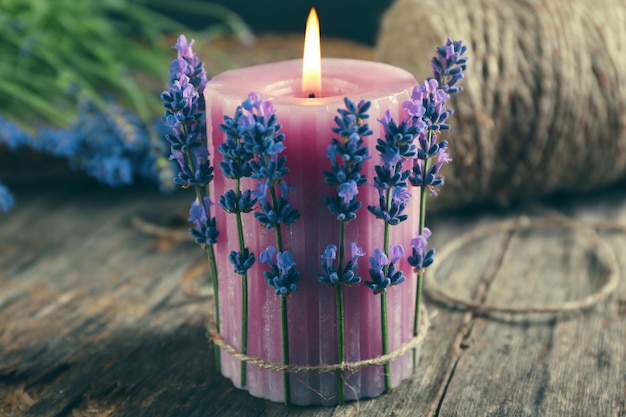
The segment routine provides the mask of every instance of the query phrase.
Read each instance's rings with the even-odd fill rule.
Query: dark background
[[[320,0],[316,1],[282,0],[204,0],[210,3],[223,5],[238,14],[252,29],[255,33],[266,32],[304,32],[306,18],[311,7],[316,7],[320,19],[322,35],[326,37],[339,37],[368,44],[374,45],[382,14],[391,4],[393,0]],[[171,15],[198,30],[211,21],[205,18],[195,18],[188,15],[179,15],[175,14]]]

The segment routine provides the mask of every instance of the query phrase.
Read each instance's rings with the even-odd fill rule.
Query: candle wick
[[[314,93],[310,93],[308,96],[308,98],[315,98],[316,97]]]

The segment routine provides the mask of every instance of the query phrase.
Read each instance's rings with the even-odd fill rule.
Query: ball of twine
[[[454,163],[447,165],[445,190],[433,203],[440,207],[456,207],[470,203],[496,202],[502,204],[559,191],[587,190],[626,178],[626,9],[622,0],[468,0],[461,2],[450,0],[397,0],[384,16],[376,49],[377,59],[410,70],[420,81],[431,74],[430,61],[436,46],[444,43],[447,36],[465,41],[470,59],[462,93],[454,96],[450,106],[455,109],[449,136]]]

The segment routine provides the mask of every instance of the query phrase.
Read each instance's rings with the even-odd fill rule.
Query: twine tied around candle
[[[420,325],[418,335],[409,340],[398,348],[387,354],[368,359],[352,362],[345,362],[337,364],[304,365],[298,364],[285,365],[281,363],[271,362],[244,354],[226,341],[221,336],[216,330],[213,322],[209,322],[207,326],[208,337],[214,344],[223,349],[237,359],[259,368],[281,372],[300,373],[312,372],[323,373],[337,371],[355,371],[365,367],[377,365],[383,365],[392,361],[400,357],[411,350],[416,348],[423,342],[430,324],[430,319],[424,306],[422,304]]]

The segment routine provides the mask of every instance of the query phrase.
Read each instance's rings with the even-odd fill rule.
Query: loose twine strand
[[[550,209],[540,206],[534,206],[536,210],[542,212],[547,218],[530,218],[523,216],[478,228],[462,235],[444,245],[437,254],[437,261],[424,276],[425,290],[431,295],[440,300],[480,312],[520,314],[537,313],[556,313],[580,311],[591,307],[608,297],[617,288],[620,275],[618,262],[615,254],[611,247],[594,231],[581,222]],[[605,281],[597,290],[581,299],[563,302],[558,304],[512,307],[483,303],[478,303],[458,297],[436,282],[436,273],[439,266],[456,251],[472,242],[496,233],[518,232],[527,229],[547,227],[555,224],[560,225],[582,235],[595,248],[598,259],[607,269],[608,275]],[[603,224],[604,229],[608,226]]]
[[[626,178],[626,8],[623,0],[465,0],[396,0],[383,19],[376,49],[377,59],[410,70],[419,81],[430,75],[430,59],[436,46],[442,44],[447,36],[464,41],[468,46],[469,63],[462,94],[453,95],[451,107],[455,109],[449,138],[453,163],[445,167],[446,191],[434,201],[433,207],[457,207],[470,203],[496,202],[505,205],[514,199],[535,197],[559,190],[576,191],[588,190]]]
[[[217,331],[213,323],[209,323],[207,327],[208,335],[209,339],[219,347],[223,349],[237,359],[259,368],[275,371],[295,373],[301,373],[312,372],[323,373],[337,371],[355,371],[368,366],[385,364],[399,358],[410,350],[418,347],[423,342],[430,324],[430,319],[427,314],[425,307],[422,306],[418,335],[414,337],[390,353],[372,358],[353,362],[345,362],[337,364],[306,365],[294,364],[288,365],[266,361],[260,358],[252,357],[243,353],[236,348],[225,341]]]

